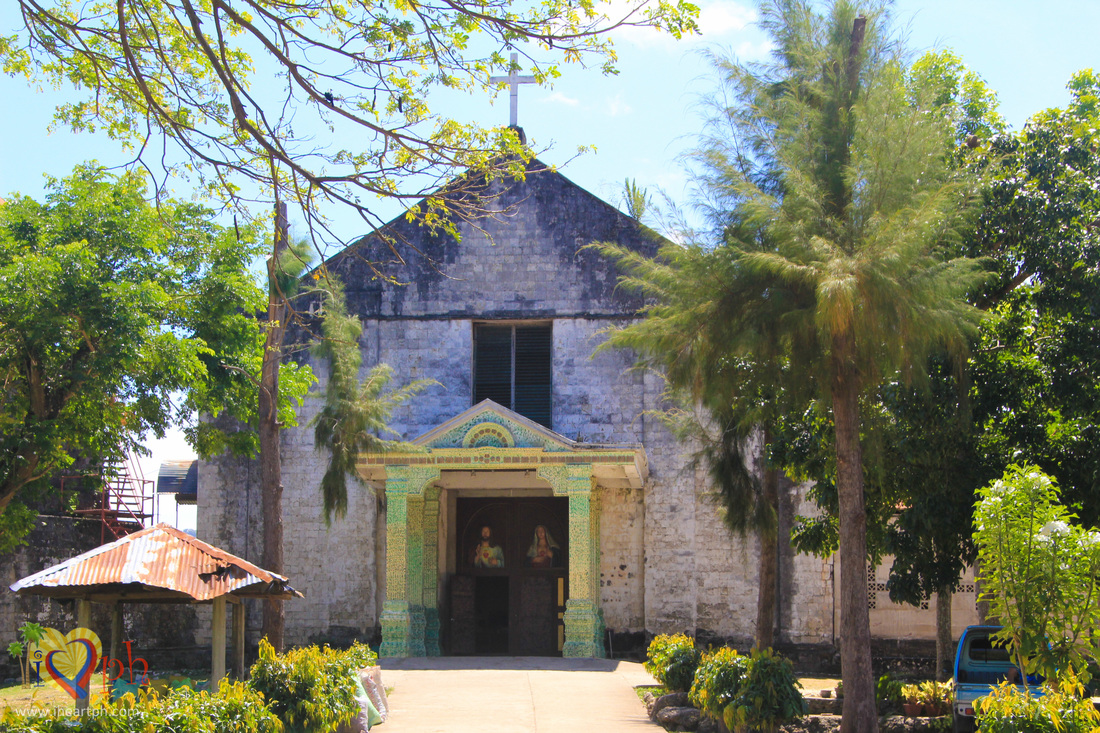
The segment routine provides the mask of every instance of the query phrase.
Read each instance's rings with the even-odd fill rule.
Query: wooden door
[[[459,498],[457,503],[456,538],[457,573],[451,582],[450,605],[450,654],[560,655],[568,572],[567,523],[567,500],[559,497],[535,498]]]

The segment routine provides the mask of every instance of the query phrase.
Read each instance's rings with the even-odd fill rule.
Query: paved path
[[[656,684],[639,663],[593,659],[566,659],[523,657],[436,657],[381,660],[383,685],[393,689],[389,698],[391,717],[377,731],[388,733],[660,733],[660,728],[649,721],[633,686]]]

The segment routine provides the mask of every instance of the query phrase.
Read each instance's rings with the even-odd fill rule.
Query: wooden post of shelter
[[[112,609],[110,650],[109,653],[111,659],[121,659],[123,627],[122,604],[118,601],[114,601],[111,605]]]
[[[246,609],[242,599],[233,599],[236,601],[233,607],[232,620],[232,642],[234,653],[234,671],[238,680],[244,680],[246,671],[245,665]]]
[[[217,686],[225,676],[226,670],[226,598],[224,595],[213,599],[212,640],[212,672],[210,688],[212,692],[217,690]]]

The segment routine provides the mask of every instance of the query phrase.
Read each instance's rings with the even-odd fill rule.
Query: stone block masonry
[[[617,485],[595,486],[598,611],[609,634],[638,640],[657,633],[686,631],[703,637],[744,642],[755,633],[757,538],[731,536],[709,495],[706,473],[692,465],[692,447],[679,444],[650,412],[661,408],[664,384],[657,375],[632,369],[632,354],[597,350],[607,330],[631,321],[643,304],[637,295],[618,287],[615,267],[585,246],[594,241],[614,241],[647,255],[655,254],[659,240],[637,223],[536,161],[524,181],[493,183],[495,214],[473,225],[460,224],[457,240],[398,218],[383,229],[402,253],[398,259],[383,236],[367,236],[330,260],[329,269],[344,281],[349,309],[363,320],[363,376],[371,365],[384,362],[394,368],[395,387],[423,378],[437,382],[393,413],[390,424],[400,439],[414,439],[473,406],[474,325],[480,322],[551,324],[551,430],[581,444],[643,445],[649,474],[640,489]],[[328,457],[314,448],[310,420],[319,408],[325,377],[324,365],[312,364],[321,381],[300,412],[299,426],[283,430],[285,571],[307,598],[286,603],[288,643],[296,644],[324,638],[376,638],[386,593],[386,507],[379,492],[349,480],[348,516],[325,525],[318,485]],[[202,465],[199,482],[199,537],[247,558],[258,559],[260,535],[258,472],[249,461],[223,458]],[[833,561],[798,555],[781,546],[779,640],[788,644],[832,645],[836,639]],[[455,507],[440,503],[427,514],[438,518],[439,558],[438,597],[445,600],[450,575],[447,518]],[[810,512],[805,487],[785,485],[781,515],[786,531],[794,514]],[[401,618],[420,623],[415,608]]]

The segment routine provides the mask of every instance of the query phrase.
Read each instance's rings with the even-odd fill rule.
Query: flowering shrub
[[[990,602],[992,615],[1000,619],[1004,629],[995,636],[1008,644],[1020,668],[1052,680],[1061,675],[1088,676],[1087,665],[1100,657],[1100,604],[1096,602],[1100,569],[1100,533],[1074,525],[1075,516],[1058,502],[1058,491],[1053,480],[1033,466],[1011,466],[1001,479],[982,489],[975,516],[983,600]]]

